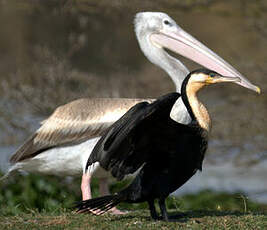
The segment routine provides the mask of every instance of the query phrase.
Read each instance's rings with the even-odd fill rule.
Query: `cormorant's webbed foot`
[[[169,219],[177,219],[186,217],[188,215],[185,213],[179,212],[174,215],[170,216],[169,215]]]
[[[169,217],[166,209],[165,200],[166,199],[159,199],[159,205],[161,212],[162,216],[158,216],[158,215],[155,208],[154,201],[155,200],[148,201],[150,212],[151,216],[153,220],[161,220],[170,222],[174,222],[181,221],[180,218],[184,217],[185,215],[184,213],[180,213],[175,215],[170,216]]]
[[[165,221],[169,221],[169,219],[166,208],[165,202],[165,198],[161,198],[160,200],[159,198],[159,206],[161,211],[162,217],[163,220]]]
[[[185,214],[181,213],[171,216],[168,216],[165,203],[165,199],[159,199],[159,204],[162,215],[162,220],[170,222],[178,222],[182,221],[179,219],[185,216]]]
[[[154,201],[155,200],[152,200],[148,201],[148,202],[151,216],[153,220],[160,220],[160,218],[157,213],[155,208]]]

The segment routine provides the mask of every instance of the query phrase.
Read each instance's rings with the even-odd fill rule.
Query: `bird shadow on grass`
[[[196,219],[206,217],[216,217],[233,216],[237,217],[247,215],[249,214],[255,216],[263,214],[261,213],[256,212],[258,213],[251,212],[247,213],[248,212],[232,211],[227,211],[207,210],[196,210],[192,211],[181,212],[175,211],[170,211],[168,212],[170,219],[171,222],[179,222],[183,223],[188,221],[192,219]],[[133,219],[138,218],[141,220],[148,221],[154,221],[150,216],[148,212],[147,215],[142,214],[140,217],[140,213],[133,211],[126,215],[114,216],[111,221],[125,220],[129,220]]]

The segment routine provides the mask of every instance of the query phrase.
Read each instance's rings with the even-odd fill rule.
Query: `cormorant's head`
[[[188,94],[189,92],[188,91],[195,93],[199,90],[204,86],[217,83],[225,82],[229,82],[240,83],[241,79],[238,77],[233,77],[223,76],[216,72],[208,69],[200,69],[190,72],[186,78],[183,83],[182,90],[184,89]]]

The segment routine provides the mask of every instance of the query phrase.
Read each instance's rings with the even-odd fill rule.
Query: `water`
[[[253,166],[245,168],[243,167],[237,167],[230,161],[226,161],[223,163],[214,164],[210,163],[209,157],[204,163],[202,172],[199,172],[187,182],[187,183],[174,193],[176,195],[181,195],[189,193],[196,193],[201,190],[210,189],[214,191],[223,192],[227,192],[232,193],[239,192],[245,195],[252,200],[259,201],[257,202],[267,203],[267,182],[266,178],[267,172],[267,160],[261,162]],[[0,147],[0,169],[5,172],[9,166],[8,160],[11,154],[15,151],[16,147],[11,146],[7,147]]]
[[[11,155],[16,149],[16,148],[12,146],[7,146],[9,147],[0,147],[0,170],[4,172],[6,172],[10,165],[9,162],[9,158]]]
[[[207,163],[204,163],[203,170],[201,173],[199,172],[189,181],[180,189],[175,192],[175,195],[180,195],[188,193],[195,193],[205,189],[209,189],[220,192],[226,192],[233,193],[237,192],[245,195],[252,200],[260,202],[267,203],[267,182],[266,178],[267,172],[267,160],[258,164],[254,167],[242,168],[236,167],[233,163],[229,162],[219,165],[211,165]]]

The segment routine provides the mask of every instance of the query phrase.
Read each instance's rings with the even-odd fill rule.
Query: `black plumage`
[[[99,162],[102,167],[111,172],[113,176],[119,180],[123,179],[125,175],[136,172],[140,167],[141,169],[138,174],[129,186],[116,194],[88,200],[84,201],[77,205],[78,212],[84,212],[88,211],[98,214],[102,214],[116,205],[121,202],[135,203],[147,201],[150,209],[151,215],[153,219],[158,219],[154,204],[154,199],[159,199],[159,204],[163,219],[168,220],[165,204],[165,200],[168,195],[176,190],[192,177],[198,170],[202,170],[202,164],[208,141],[208,130],[201,127],[190,105],[190,98],[187,97],[187,85],[192,74],[202,73],[212,79],[215,72],[206,70],[200,70],[193,72],[187,76],[182,85],[181,95],[177,93],[171,93],[161,97],[151,104],[144,102],[138,104],[133,107],[106,132],[98,142],[87,162],[87,167],[95,162]],[[170,113],[174,104],[179,97],[181,97],[192,119],[191,123],[186,125],[178,123],[170,118]]]

